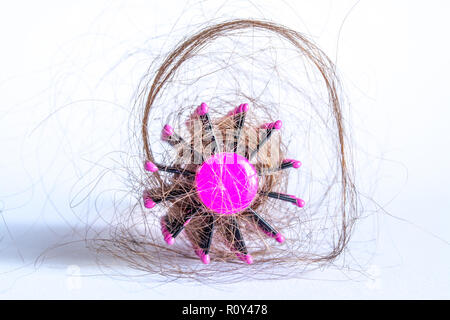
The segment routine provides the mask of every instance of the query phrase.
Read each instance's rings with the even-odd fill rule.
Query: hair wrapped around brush
[[[332,261],[343,252],[350,238],[353,225],[357,217],[357,194],[353,183],[348,134],[345,130],[339,83],[333,63],[319,48],[299,32],[271,22],[255,20],[232,20],[207,27],[180,42],[173,50],[152,65],[140,95],[145,98],[139,123],[142,140],[141,162],[143,167],[134,189],[143,205],[135,208],[123,221],[133,221],[118,228],[115,254],[140,270],[184,277],[249,274],[241,270],[258,268],[260,274],[272,275],[276,265],[281,274],[292,274]],[[202,267],[196,262],[198,258],[206,265]]]

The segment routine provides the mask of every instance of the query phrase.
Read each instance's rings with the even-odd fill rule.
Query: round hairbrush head
[[[192,164],[187,168],[176,168],[161,164],[156,164],[150,161],[145,161],[144,168],[151,173],[161,171],[181,177],[173,180],[174,185],[169,187],[172,191],[167,195],[163,195],[160,190],[145,190],[143,199],[145,208],[152,208],[165,197],[172,200],[183,199],[183,204],[180,208],[181,214],[175,218],[168,213],[161,220],[161,231],[164,239],[170,246],[174,243],[177,236],[185,229],[190,229],[189,224],[194,217],[202,216],[200,225],[188,231],[193,234],[190,238],[194,251],[204,264],[210,264],[209,254],[215,227],[219,222],[224,233],[223,241],[238,258],[248,264],[253,264],[253,259],[248,251],[236,217],[240,215],[245,215],[266,235],[281,243],[285,241],[284,236],[268,223],[256,212],[255,198],[272,199],[288,202],[299,207],[304,207],[305,202],[301,199],[291,195],[266,190],[258,184],[262,176],[290,168],[299,168],[301,163],[292,159],[284,159],[275,167],[257,169],[251,162],[257,158],[263,147],[270,140],[274,132],[281,129],[283,123],[279,120],[274,122],[262,124],[257,130],[259,138],[255,147],[251,149],[246,146],[242,149],[241,133],[245,125],[246,114],[249,110],[248,104],[241,104],[227,114],[225,121],[230,122],[233,129],[233,140],[229,142],[219,141],[216,136],[217,129],[208,114],[209,108],[206,103],[201,103],[193,114],[201,122],[203,137],[208,137],[207,145],[212,145],[211,154],[200,153],[201,164]],[[184,138],[177,134],[170,125],[165,125],[162,130],[162,138],[174,147],[182,146],[184,152],[198,153]],[[221,150],[227,142],[232,152],[225,152]],[[227,216],[227,219],[217,219],[222,216]],[[182,189],[177,184],[183,185]]]

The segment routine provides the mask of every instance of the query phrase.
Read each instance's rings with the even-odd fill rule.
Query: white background
[[[446,1],[258,1],[258,6],[246,1],[168,1],[1,1],[0,6],[0,211],[0,298],[129,298],[188,299],[265,298],[283,299],[320,298],[450,298],[450,169],[450,90],[448,76],[450,72],[450,44],[448,39],[450,4]],[[169,39],[183,34],[183,26],[211,20],[244,17],[270,18],[307,34],[337,63],[351,107],[356,151],[360,160],[358,169],[361,191],[380,206],[369,201],[367,207],[369,217],[358,224],[353,252],[363,276],[349,271],[330,268],[306,274],[304,279],[268,281],[250,281],[233,284],[202,285],[177,281],[168,283],[113,277],[95,265],[95,255],[79,246],[48,254],[46,260],[36,260],[43,252],[64,240],[70,240],[73,213],[69,205],[74,184],[88,159],[95,159],[117,147],[119,139],[115,130],[127,119],[135,86],[151,61],[152,56],[168,48]],[[371,241],[356,242],[361,235],[368,235]]]

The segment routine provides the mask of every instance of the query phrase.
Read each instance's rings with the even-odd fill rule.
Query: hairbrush
[[[194,162],[188,166],[159,164],[148,160],[144,162],[144,169],[150,173],[161,172],[173,175],[172,185],[164,189],[144,190],[143,201],[145,207],[150,209],[162,201],[171,201],[181,214],[166,213],[160,220],[162,236],[167,244],[172,245],[183,230],[189,231],[191,221],[197,218],[197,226],[191,230],[189,238],[196,254],[205,265],[210,263],[210,250],[215,229],[219,222],[224,235],[223,242],[241,260],[249,264],[253,264],[253,259],[248,250],[237,219],[241,215],[248,217],[261,232],[280,243],[285,241],[284,236],[262,218],[253,205],[258,197],[287,202],[301,208],[305,205],[304,201],[296,196],[263,189],[260,183],[260,177],[291,168],[298,169],[301,165],[300,161],[292,159],[284,159],[275,167],[257,167],[252,163],[275,132],[281,130],[282,124],[281,120],[263,124],[257,130],[259,139],[253,148],[241,147],[242,134],[249,109],[248,104],[241,104],[225,115],[226,120],[231,123],[232,139],[223,144],[220,138],[221,130],[216,128],[209,114],[209,106],[205,103],[201,103],[190,117],[201,124],[202,138],[210,148],[208,152],[202,152],[193,147],[192,143],[176,133],[173,127],[167,124],[162,129],[161,138],[175,148],[186,150],[192,157],[200,160],[198,164]]]

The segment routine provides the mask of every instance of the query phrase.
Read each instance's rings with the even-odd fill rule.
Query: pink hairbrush
[[[254,150],[247,150],[244,155],[238,153],[241,133],[249,107],[245,104],[241,104],[226,115],[232,120],[234,131],[234,137],[232,143],[232,152],[223,152],[218,144],[213,125],[208,113],[209,107],[203,102],[195,111],[193,116],[201,121],[203,128],[209,135],[213,154],[205,159],[205,155],[193,149],[191,145],[178,135],[170,125],[165,125],[162,131],[162,139],[173,146],[182,146],[187,149],[202,160],[202,164],[196,165],[195,170],[157,164],[147,160],[144,165],[145,170],[154,173],[158,171],[164,171],[182,177],[193,193],[188,204],[181,204],[183,215],[181,219],[172,219],[166,214],[161,220],[161,230],[165,241],[170,245],[174,244],[175,239],[188,225],[192,218],[202,216],[201,236],[193,244],[196,255],[207,265],[210,261],[209,255],[216,218],[221,215],[228,216],[226,231],[226,241],[229,247],[239,259],[249,264],[253,263],[253,259],[248,251],[235,216],[245,212],[263,233],[281,243],[285,241],[284,236],[268,223],[251,207],[257,197],[267,197],[291,203],[296,206],[303,207],[306,203],[301,199],[294,196],[270,191],[258,191],[260,176],[289,168],[297,168],[301,167],[301,162],[293,159],[285,159],[277,167],[257,170],[251,163],[260,150],[276,130],[280,130],[282,126],[282,121],[263,124],[259,129],[262,134]],[[144,191],[143,198],[144,206],[150,209],[163,200],[175,200],[187,195],[190,191],[173,187],[164,197],[153,190]]]

